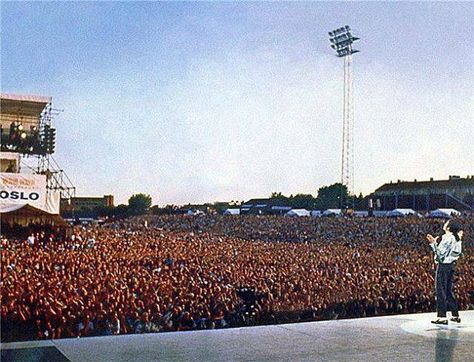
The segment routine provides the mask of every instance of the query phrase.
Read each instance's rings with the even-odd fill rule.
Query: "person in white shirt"
[[[458,304],[453,292],[453,280],[456,262],[462,252],[462,240],[463,232],[457,224],[447,221],[443,227],[444,233],[439,244],[437,244],[438,236],[434,237],[430,234],[426,235],[431,247],[435,254],[435,263],[437,264],[436,277],[436,292],[437,318],[431,323],[447,325],[448,321],[446,315],[448,308],[452,314],[451,322],[461,323],[458,308]]]
[[[90,248],[94,248],[96,242],[94,238],[92,237],[90,237],[87,241],[87,247]]]
[[[32,235],[28,236],[27,241],[30,246],[33,246],[35,243],[35,238],[34,234],[30,234]]]

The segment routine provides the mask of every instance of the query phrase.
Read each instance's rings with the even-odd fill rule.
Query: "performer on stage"
[[[430,233],[426,236],[435,254],[435,263],[437,264],[436,277],[436,293],[437,319],[431,322],[437,324],[448,325],[448,320],[446,316],[448,308],[452,314],[450,321],[460,323],[461,321],[459,314],[457,301],[453,293],[453,280],[456,262],[462,251],[462,240],[463,232],[458,225],[447,221],[443,227],[444,233],[439,244],[437,244],[438,237],[433,237]]]

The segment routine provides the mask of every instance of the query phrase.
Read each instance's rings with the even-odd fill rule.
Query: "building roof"
[[[78,196],[80,197],[72,197],[71,200],[74,201],[104,201],[105,199],[105,197],[82,197]]]
[[[272,206],[271,208],[272,210],[281,211],[287,211],[291,210],[291,207],[289,206]]]
[[[57,225],[64,226],[68,224],[59,215],[50,213],[43,209],[32,206],[28,204],[24,204],[20,205],[11,204],[9,205],[4,205],[0,208],[0,212],[2,215],[2,221],[8,222],[10,218],[17,222],[18,218],[22,218],[27,221],[30,218],[41,218],[40,223],[49,223],[53,222]]]
[[[305,209],[292,209],[286,213],[286,215],[293,216],[309,216],[311,212]]]
[[[247,201],[242,204],[242,207],[258,207],[260,208],[270,206],[285,206],[282,201],[276,198],[275,199],[267,198],[256,198]]]
[[[391,211],[387,212],[387,216],[404,216],[413,215],[417,215],[416,211],[412,210],[414,209],[400,208],[398,208]]]
[[[459,215],[462,213],[457,210],[452,208],[439,208],[435,210],[434,210],[429,213],[429,216],[435,217],[439,216],[443,216],[448,217],[455,215]]]
[[[474,177],[472,176],[465,178],[450,177],[448,180],[411,181],[401,181],[394,183],[388,183],[383,185],[374,191],[375,193],[383,191],[411,190],[416,190],[422,188],[441,188],[464,187],[474,187]]]
[[[322,215],[326,216],[331,215],[338,215],[342,213],[341,209],[328,209],[324,211],[323,211]]]
[[[28,122],[38,121],[44,109],[51,101],[51,97],[28,95],[20,95],[0,93],[0,99],[1,119],[6,122],[10,121],[21,120]]]
[[[229,208],[224,211],[224,214],[235,215],[239,215],[240,213],[240,209],[236,208]]]

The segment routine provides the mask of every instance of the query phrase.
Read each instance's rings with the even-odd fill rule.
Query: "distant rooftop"
[[[458,176],[449,176],[449,179],[443,180],[434,180],[432,177],[430,180],[424,181],[412,180],[414,181],[404,181],[398,180],[397,182],[393,182],[387,183],[378,188],[375,192],[397,190],[402,189],[407,190],[411,189],[430,188],[439,188],[462,187],[474,187],[474,176],[468,176],[465,178]]]
[[[269,206],[285,206],[281,200],[274,198],[275,199],[269,198],[254,198],[256,199],[251,199],[243,203],[242,206],[264,207]]]

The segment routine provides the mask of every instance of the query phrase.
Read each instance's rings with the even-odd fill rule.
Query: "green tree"
[[[151,214],[156,215],[161,215],[165,212],[161,211],[164,210],[160,208],[159,205],[153,205],[150,209]]]
[[[124,204],[121,204],[114,208],[114,216],[121,218],[127,217],[129,214],[129,208],[128,206]]]
[[[316,204],[316,199],[310,194],[297,194],[297,195],[290,197],[290,206],[293,208],[303,208],[309,210],[311,210],[315,208]]]
[[[289,201],[288,197],[284,195],[280,192],[273,192],[270,197],[270,199],[271,199],[282,205],[286,205],[290,202]]]
[[[336,183],[329,186],[324,186],[318,189],[318,195],[316,201],[316,206],[318,209],[325,210],[331,208],[340,208],[341,204],[341,196],[343,201],[347,204],[348,196],[348,191],[347,186],[343,185],[340,183]]]
[[[214,204],[210,205],[208,206],[213,209],[220,214],[222,214],[226,209],[231,208],[238,208],[238,205],[235,205],[233,200],[229,203],[230,202],[215,202]]]
[[[367,210],[368,206],[368,203],[366,199],[365,201],[365,198],[361,192],[359,195],[360,196],[354,196],[354,201],[355,209],[358,210]]]
[[[146,195],[141,193],[140,194],[136,194],[130,197],[128,201],[128,205],[129,211],[131,215],[142,215],[148,212],[152,204],[152,199],[150,195]]]

